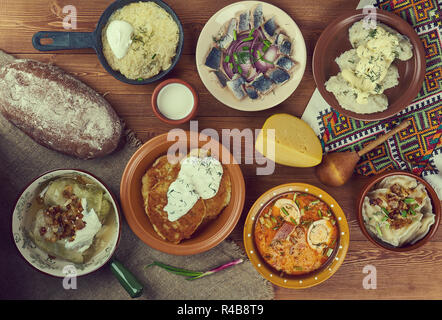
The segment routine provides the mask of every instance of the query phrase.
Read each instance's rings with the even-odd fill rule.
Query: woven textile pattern
[[[399,15],[414,27],[421,40],[425,50],[426,58],[426,71],[425,80],[418,95],[411,105],[394,117],[380,121],[372,122],[366,122],[345,117],[330,108],[326,108],[320,112],[317,118],[324,148],[327,152],[334,151],[360,150],[379,135],[388,131],[402,121],[407,119],[411,121],[412,125],[367,154],[361,159],[356,170],[360,174],[369,175],[392,169],[407,170],[422,175],[440,174],[434,162],[435,156],[442,154],[442,87],[442,63],[441,55],[442,49],[441,32],[442,28],[441,5],[437,0],[395,0],[390,1],[377,1],[374,5],[379,8],[393,12]]]

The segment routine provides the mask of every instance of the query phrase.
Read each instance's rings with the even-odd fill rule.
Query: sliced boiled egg
[[[313,249],[319,251],[323,250],[323,248],[331,243],[331,239],[333,230],[333,227],[329,220],[322,219],[313,222],[308,229],[307,238],[309,246]]]
[[[287,199],[280,199],[275,202],[274,207],[274,211],[275,209],[280,212],[279,213],[284,219],[285,221],[296,224],[296,225],[300,223],[301,214],[299,209],[295,202],[293,200]]]

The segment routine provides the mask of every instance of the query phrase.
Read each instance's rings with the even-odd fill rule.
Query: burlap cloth
[[[88,171],[101,178],[118,197],[121,176],[127,162],[140,144],[130,132],[126,133],[127,142],[116,152],[106,158],[85,161],[71,158],[40,146],[0,116],[0,255],[0,298],[7,299],[131,299],[107,266],[91,274],[77,278],[77,290],[64,290],[62,284],[62,279],[43,274],[31,267],[20,255],[13,241],[11,231],[11,221],[12,209],[19,194],[32,179],[49,170],[60,168],[76,168]],[[233,241],[227,240],[205,253],[187,257],[169,255],[150,248],[135,236],[123,218],[123,222],[121,239],[115,255],[139,280],[144,286],[143,295],[138,299],[175,299],[179,300],[210,299],[273,299],[272,285],[263,279],[244,256],[243,252]],[[207,270],[240,257],[246,259],[243,263],[213,275],[193,281],[187,281],[182,277],[167,272],[157,267],[144,268],[154,260],[193,270]]]

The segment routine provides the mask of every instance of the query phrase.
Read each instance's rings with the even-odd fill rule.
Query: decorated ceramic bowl
[[[245,223],[243,236],[246,253],[256,269],[264,278],[277,286],[294,289],[308,288],[319,284],[328,279],[337,271],[344,261],[349,245],[349,227],[344,213],[337,201],[324,191],[314,186],[303,183],[288,183],[272,188],[259,197],[250,209]],[[328,218],[336,226],[333,243],[334,249],[326,261],[318,268],[309,272],[294,274],[288,274],[277,270],[267,262],[261,254],[256,241],[257,224],[262,222],[262,218],[261,214],[266,207],[276,199],[282,199],[279,197],[293,193],[297,193],[316,198],[315,202],[322,202],[328,207],[327,212]],[[298,222],[297,225],[301,226],[304,222]],[[325,210],[322,214],[325,216]],[[273,216],[271,218],[276,221]]]
[[[13,238],[18,250],[25,260],[32,266],[38,270],[46,274],[57,277],[64,277],[68,275],[82,276],[97,270],[107,263],[113,255],[119,240],[121,227],[120,218],[120,214],[116,199],[108,188],[97,178],[90,173],[84,171],[71,169],[61,169],[45,173],[31,181],[20,195],[13,209],[12,222],[12,232]],[[27,223],[28,218],[36,198],[41,190],[48,182],[61,177],[82,177],[92,182],[101,188],[108,197],[112,210],[109,214],[116,214],[112,219],[112,227],[107,235],[103,246],[85,262],[80,264],[76,263],[52,256],[40,249],[33,241],[28,234]]]

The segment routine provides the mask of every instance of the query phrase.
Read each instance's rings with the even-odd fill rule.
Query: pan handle
[[[32,41],[34,48],[40,51],[46,51],[59,50],[70,49],[95,48],[95,36],[94,32],[73,32],[51,31],[41,31],[34,34]],[[50,39],[51,42],[47,44],[44,44],[40,41],[44,39]]]
[[[114,258],[110,263],[110,267],[113,273],[120,283],[122,285],[132,298],[138,297],[142,294],[143,290],[143,286],[127,268],[123,266],[123,264]]]

